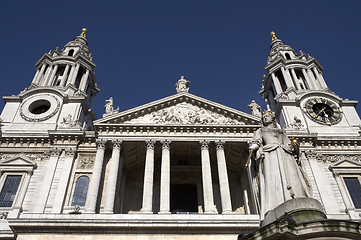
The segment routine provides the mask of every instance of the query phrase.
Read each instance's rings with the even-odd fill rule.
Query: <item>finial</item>
[[[83,28],[81,34],[81,36],[86,37],[87,31],[87,29],[85,28]]]
[[[181,76],[177,83],[176,82],[176,87],[177,93],[182,92],[188,92],[189,90],[189,88],[190,82],[183,77],[185,76]]]
[[[272,41],[277,39],[276,35],[274,31],[273,30],[270,34],[271,38],[272,36]]]

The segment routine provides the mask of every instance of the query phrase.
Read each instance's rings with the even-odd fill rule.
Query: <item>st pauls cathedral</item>
[[[192,94],[189,81],[183,76],[176,83],[175,94],[122,112],[113,106],[113,98],[109,95],[102,118],[96,119],[92,104],[99,90],[94,71],[95,64],[87,43],[85,28],[81,34],[64,46],[44,54],[36,64],[36,74],[25,90],[16,95],[2,97],[6,104],[1,113],[0,160],[0,239],[37,240],[59,239],[106,240],[181,240],[319,239],[361,239],[361,121],[355,109],[357,101],[340,98],[336,89],[330,90],[322,74],[323,68],[315,58],[295,50],[281,40],[272,31],[270,50],[265,68],[266,72],[259,92],[264,99],[267,108],[263,109],[254,101],[248,104],[249,112],[243,112]]]

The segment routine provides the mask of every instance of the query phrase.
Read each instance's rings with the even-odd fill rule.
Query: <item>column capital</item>
[[[121,139],[116,139],[112,140],[112,142],[113,150],[115,148],[119,148],[120,149],[123,142]]]
[[[201,145],[201,150],[205,149],[208,150],[210,141],[208,140],[201,140],[200,142],[199,140],[200,147]]]
[[[65,151],[65,155],[68,156],[74,156],[76,153],[76,148],[66,148]]]
[[[162,148],[163,149],[170,149],[170,148],[172,141],[170,140],[161,140]]]
[[[59,156],[61,154],[62,150],[61,148],[54,148],[50,150],[50,156]]]
[[[151,139],[147,140],[145,140],[147,150],[148,149],[154,149],[156,141],[157,140]]]
[[[96,141],[97,149],[105,149],[105,148],[107,141],[108,140],[102,139],[97,139]]]
[[[225,141],[223,140],[217,140],[215,141],[216,149],[217,150],[223,150],[224,149]]]

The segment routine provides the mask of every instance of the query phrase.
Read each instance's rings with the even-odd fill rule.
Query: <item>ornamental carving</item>
[[[45,152],[47,153],[0,153],[0,161],[1,161],[17,157],[25,157],[34,162],[38,162],[43,160],[49,157],[49,152]]]
[[[90,156],[82,156],[80,159],[78,166],[78,168],[83,169],[89,169],[93,167],[94,161],[94,157]]]
[[[81,129],[81,125],[78,121],[74,120],[71,114],[69,114],[65,117],[62,118],[64,119],[60,122],[61,126],[61,127],[66,128],[72,128]]]
[[[225,116],[221,114],[213,112],[209,110],[183,102],[167,108],[156,111],[150,114],[145,115],[131,120],[123,122],[126,123],[139,123],[162,124],[180,124],[219,125],[244,125],[245,123]]]
[[[294,121],[290,123],[290,126],[294,129],[298,130],[304,127],[304,126],[301,121],[301,119],[300,119],[296,116],[294,116]]]
[[[320,158],[321,161],[326,162],[337,162],[343,160],[348,160],[352,161],[359,162],[361,161],[361,155],[321,155]]]

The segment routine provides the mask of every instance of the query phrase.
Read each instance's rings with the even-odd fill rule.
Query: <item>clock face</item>
[[[338,123],[341,119],[341,114],[340,110],[336,105],[336,104],[328,100],[320,98],[315,98],[308,100],[305,105],[305,110],[307,114],[312,120],[322,124],[331,125]]]

